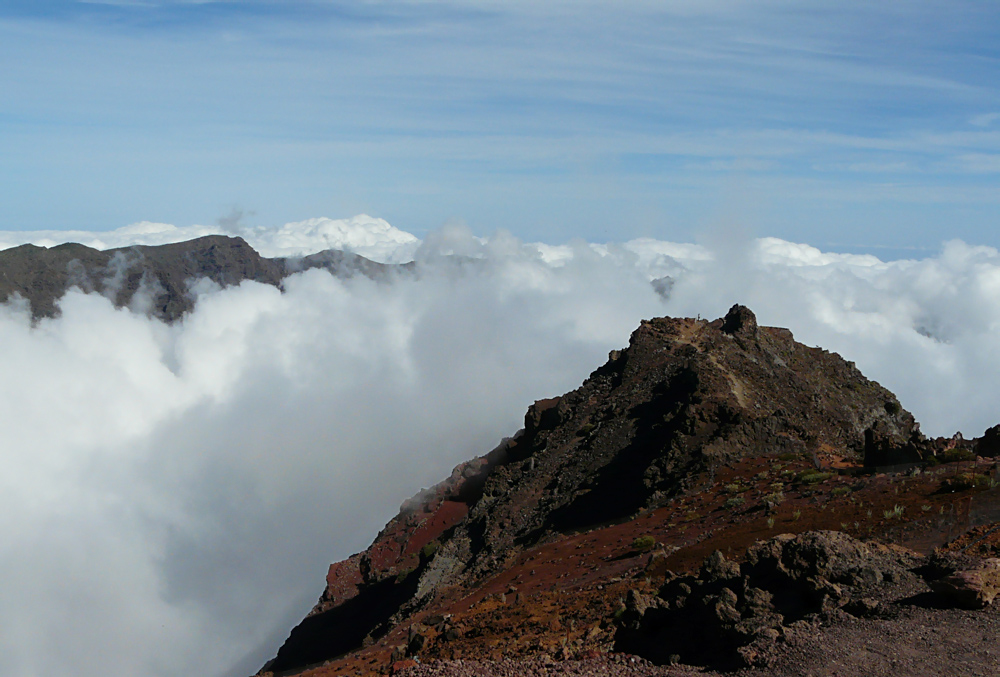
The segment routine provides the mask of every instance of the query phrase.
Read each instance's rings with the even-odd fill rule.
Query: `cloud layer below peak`
[[[422,241],[377,219],[361,216],[345,220],[313,219],[268,231],[141,224],[110,233],[0,234],[7,245],[75,239],[99,246],[160,243],[216,232],[240,233],[267,255],[303,253],[339,245],[387,262],[416,258],[422,273],[379,284],[359,277],[345,282],[316,269],[287,278],[283,290],[250,282],[226,289],[203,288],[194,311],[172,326],[73,289],[62,298],[60,318],[32,322],[22,304],[0,306],[0,427],[5,469],[0,478],[0,574],[9,584],[0,602],[1,674],[154,675],[246,675],[257,669],[315,600],[328,563],[363,548],[404,499],[448,474],[454,464],[486,451],[517,430],[528,403],[575,388],[613,349],[622,347],[641,319],[659,315],[721,316],[735,301],[751,306],[761,323],[791,327],[800,341],[835,350],[898,394],[931,434],[977,434],[1000,419],[995,336],[1000,324],[1000,252],[954,241],[932,258],[901,261],[837,254],[774,238],[748,239],[726,232],[697,245],[644,239],[620,243],[530,244],[503,233],[480,239],[459,226],[432,232]]]

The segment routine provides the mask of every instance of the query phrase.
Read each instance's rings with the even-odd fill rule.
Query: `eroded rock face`
[[[796,535],[784,534],[750,547],[742,564],[728,560],[718,551],[706,559],[697,575],[669,578],[656,597],[627,604],[616,639],[615,649],[637,654],[659,664],[680,662],[726,669],[765,664],[773,653],[771,646],[798,624],[825,612],[839,610],[857,616],[876,616],[885,612],[885,606],[872,595],[885,585],[917,580],[911,570],[921,558],[914,553],[873,543],[864,543],[840,532],[821,531]]]
[[[748,307],[737,304],[730,308],[727,314],[723,319],[721,330],[726,334],[753,337],[757,334],[758,326],[755,314]]]

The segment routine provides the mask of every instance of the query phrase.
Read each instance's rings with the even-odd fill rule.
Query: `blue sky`
[[[618,3],[580,2],[31,2],[0,0],[0,230],[71,228],[104,230],[146,219],[184,225],[213,222],[238,206],[253,225],[274,225],[315,216],[345,217],[364,211],[419,235],[450,220],[462,220],[481,234],[504,228],[525,239],[561,242],[576,237],[599,241],[647,236],[687,242],[732,229],[809,243],[830,250],[872,252],[888,258],[932,252],[947,238],[1000,247],[1000,5],[994,2],[812,2],[705,0]]]

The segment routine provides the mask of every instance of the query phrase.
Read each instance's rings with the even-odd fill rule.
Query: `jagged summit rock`
[[[740,335],[753,336],[757,334],[758,327],[755,314],[748,308],[739,304],[735,304],[729,310],[723,320],[723,324],[721,329],[724,333]]]

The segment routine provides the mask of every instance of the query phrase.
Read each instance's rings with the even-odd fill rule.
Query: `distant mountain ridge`
[[[175,321],[195,306],[190,284],[195,280],[208,279],[222,287],[238,285],[246,279],[279,287],[284,277],[304,270],[320,268],[342,278],[361,275],[374,279],[384,279],[394,271],[412,271],[413,264],[382,264],[349,252],[328,250],[301,257],[264,258],[240,237],[210,235],[183,242],[154,246],[140,245],[104,250],[73,243],[44,247],[28,244],[0,251],[0,303],[19,296],[29,302],[33,318],[52,317],[58,314],[57,302],[72,286],[106,295],[120,308],[137,302],[147,312],[168,322]]]

